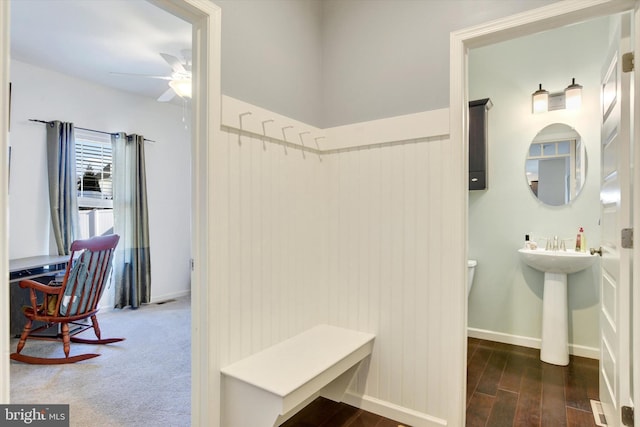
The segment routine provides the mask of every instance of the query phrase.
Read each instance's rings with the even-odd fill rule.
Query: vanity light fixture
[[[575,78],[573,78],[571,84],[566,88],[564,92],[565,96],[565,105],[567,109],[576,109],[580,108],[581,104],[582,96],[582,86],[575,83]]]
[[[550,93],[542,88],[542,84],[540,84],[538,89],[532,95],[532,114],[562,109],[579,109],[581,105],[582,93],[582,86],[576,83],[574,77],[571,84],[562,92],[554,93]]]
[[[542,84],[539,84],[539,89],[535,91],[532,95],[532,113],[540,113],[548,111],[549,92],[543,89],[542,88]]]

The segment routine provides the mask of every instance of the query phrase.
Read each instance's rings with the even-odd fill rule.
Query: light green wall
[[[474,284],[469,298],[468,327],[504,334],[537,339],[541,338],[541,320],[543,289],[543,274],[523,265],[518,258],[517,249],[524,246],[524,234],[531,234],[542,246],[546,243],[540,237],[556,235],[574,240],[579,227],[584,226],[588,247],[598,246],[599,240],[599,172],[600,168],[599,89],[600,70],[607,44],[608,20],[598,20],[473,50],[469,54],[469,99],[491,98],[494,106],[489,112],[488,189],[484,191],[472,191],[469,195],[469,258],[478,260]],[[563,207],[549,207],[541,204],[528,189],[524,171],[524,164],[528,146],[539,130],[549,124],[558,122],[567,123],[580,134],[587,147],[588,171],[585,187],[573,204]],[[598,348],[598,266],[569,276],[569,342],[578,346]],[[537,115],[531,114],[531,95],[540,83],[551,92],[559,92],[571,83],[572,76],[583,86],[583,107],[578,111],[559,110]]]

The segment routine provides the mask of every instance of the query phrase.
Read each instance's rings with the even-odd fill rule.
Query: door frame
[[[218,327],[202,327],[202,325],[219,325],[216,293],[217,289],[213,274],[212,246],[215,241],[209,221],[213,188],[212,174],[213,168],[213,144],[220,140],[221,104],[220,72],[221,68],[221,9],[209,0],[147,0],[152,4],[192,24],[192,46],[194,67],[192,109],[192,230],[191,234],[193,266],[191,291],[192,311],[191,334],[191,425],[204,425],[219,426],[219,420],[211,419],[211,414],[219,413],[220,395],[219,350]],[[0,106],[0,163],[2,171],[7,170],[9,139],[9,122],[7,113],[9,102],[10,62],[10,1],[0,1]],[[3,286],[0,292],[0,331],[0,403],[6,404],[10,403],[9,286]],[[0,255],[0,277],[8,277],[8,221],[9,199],[7,190],[0,193]],[[0,173],[0,188],[8,189],[8,173]]]
[[[458,188],[458,194],[464,207],[464,223],[458,225],[464,234],[460,240],[465,243],[460,248],[465,259],[468,252],[468,77],[468,50],[517,38],[523,36],[580,22],[585,20],[632,10],[640,0],[568,0],[489,22],[481,25],[451,33],[450,40],[450,138],[454,157],[460,160],[455,164],[460,168],[459,172],[463,185]],[[464,300],[459,303],[463,306],[463,320],[458,331],[452,331],[458,338],[459,349],[456,353],[459,372],[466,373],[467,331],[467,301],[465,292]],[[454,376],[458,382],[457,386],[464,392],[459,395],[458,407],[460,419],[464,421],[466,410],[466,375]],[[633,345],[637,350],[640,345],[638,341],[639,327],[637,318],[635,321]],[[636,168],[633,180],[637,192],[640,185],[640,172]],[[634,224],[640,224],[640,209],[634,207]],[[636,257],[634,261],[634,269],[640,266],[639,251],[634,251]],[[635,92],[638,93],[638,72],[636,72]],[[639,150],[634,150],[636,156],[640,157]],[[636,307],[640,298],[636,296]],[[635,95],[635,103],[640,98]]]

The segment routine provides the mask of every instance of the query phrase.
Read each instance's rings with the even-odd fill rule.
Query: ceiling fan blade
[[[165,80],[172,80],[172,77],[170,76],[147,75],[142,74],[128,73],[110,72],[110,74],[115,75],[131,77],[136,77],[147,78]]]
[[[157,101],[162,102],[167,102],[174,98],[176,94],[172,88],[170,88],[162,94],[157,100]]]
[[[171,67],[174,72],[183,73],[187,73],[187,71],[184,67],[184,66],[180,61],[179,59],[174,56],[164,53],[160,53],[160,54]]]

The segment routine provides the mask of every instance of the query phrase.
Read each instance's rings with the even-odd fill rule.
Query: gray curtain
[[[147,196],[144,147],[144,138],[139,135],[127,135],[122,133],[112,135],[113,157],[112,177],[113,189],[114,232],[120,236],[120,242],[115,253],[114,269],[115,287],[115,307],[120,308],[128,306],[136,309],[140,304],[150,302],[151,283]]]
[[[59,255],[68,255],[70,246],[78,234],[79,221],[76,182],[76,169],[74,127],[73,123],[55,121],[47,124],[47,155],[49,186],[50,209],[54,236]]]

